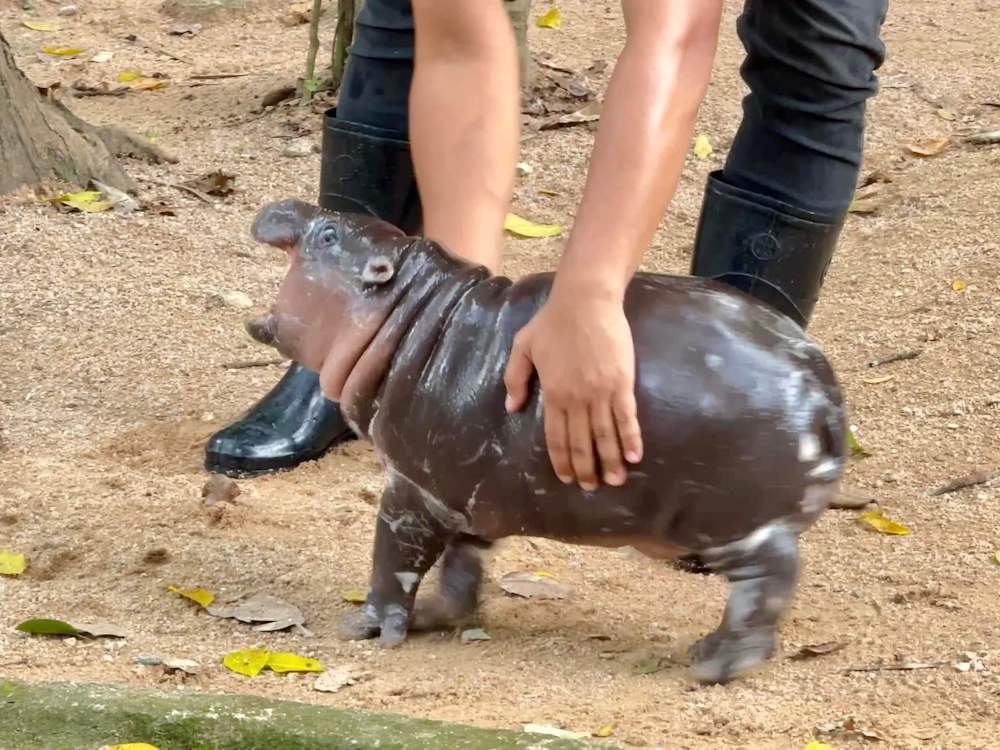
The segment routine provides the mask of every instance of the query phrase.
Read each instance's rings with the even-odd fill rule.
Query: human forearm
[[[630,27],[629,38],[617,64],[606,94],[603,114],[578,215],[561,262],[556,284],[588,287],[611,296],[620,295],[636,269],[677,186],[698,108],[708,83],[717,40],[721,3],[716,0],[679,0],[660,4],[634,0],[624,3]]]

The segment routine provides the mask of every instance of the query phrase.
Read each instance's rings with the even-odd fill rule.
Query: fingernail
[[[573,477],[566,475],[557,475],[558,479],[564,484],[571,484],[573,480]]]
[[[604,479],[607,484],[615,486],[620,486],[624,485],[626,478],[626,474],[615,472],[610,472],[605,475]]]
[[[513,409],[514,402],[512,396],[508,395],[505,400],[505,410],[510,413]]]
[[[586,482],[581,482],[580,486],[583,490],[588,491],[595,491],[598,486],[596,483]]]
[[[625,455],[626,460],[630,463],[637,463],[642,459],[639,453],[635,451],[627,451]]]

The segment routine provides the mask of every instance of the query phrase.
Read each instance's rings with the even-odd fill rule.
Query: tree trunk
[[[122,132],[114,129],[95,128],[85,123],[58,102],[41,96],[38,90],[16,66],[8,43],[0,32],[0,112],[4,113],[0,121],[0,195],[24,186],[37,185],[50,180],[62,180],[81,185],[95,179],[122,190],[133,191],[136,185],[118,165],[104,138],[120,136]]]

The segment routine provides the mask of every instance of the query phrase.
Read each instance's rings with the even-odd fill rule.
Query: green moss
[[[162,750],[367,750],[576,750],[587,747],[584,742],[415,719],[389,714],[377,714],[246,696],[196,693],[185,691],[170,692],[86,684],[29,684],[0,681],[0,750],[96,750],[104,745],[132,742],[146,742]]]

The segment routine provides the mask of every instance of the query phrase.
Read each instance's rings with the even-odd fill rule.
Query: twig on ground
[[[848,667],[838,671],[843,673],[860,672],[901,671],[909,671],[942,668],[949,665],[950,661],[939,661],[935,662],[904,662],[896,664],[872,665],[852,667]]]
[[[868,367],[876,367],[887,364],[907,360],[914,359],[921,355],[923,351],[922,349],[914,349],[901,352],[890,355],[868,362]]]
[[[193,65],[192,61],[186,58],[177,55],[163,48],[146,41],[134,34],[129,34],[124,37],[129,42],[137,44],[153,52],[161,54],[184,64]]]
[[[1000,477],[1000,472],[979,471],[950,481],[929,493],[933,496],[937,496],[950,493],[962,489],[987,483],[996,478]]]
[[[239,73],[228,73],[206,74],[197,74],[188,76],[188,80],[209,80],[224,79],[242,77],[256,75],[251,72],[241,72]]]
[[[156,185],[173,188],[187,192],[195,197],[211,206],[215,207],[216,203],[208,195],[197,189],[181,183],[176,183],[161,181],[150,178],[144,178],[146,182]]]
[[[287,361],[285,358],[271,358],[269,359],[263,359],[236,361],[222,364],[222,368],[231,370],[240,369],[245,369],[280,365]]]

